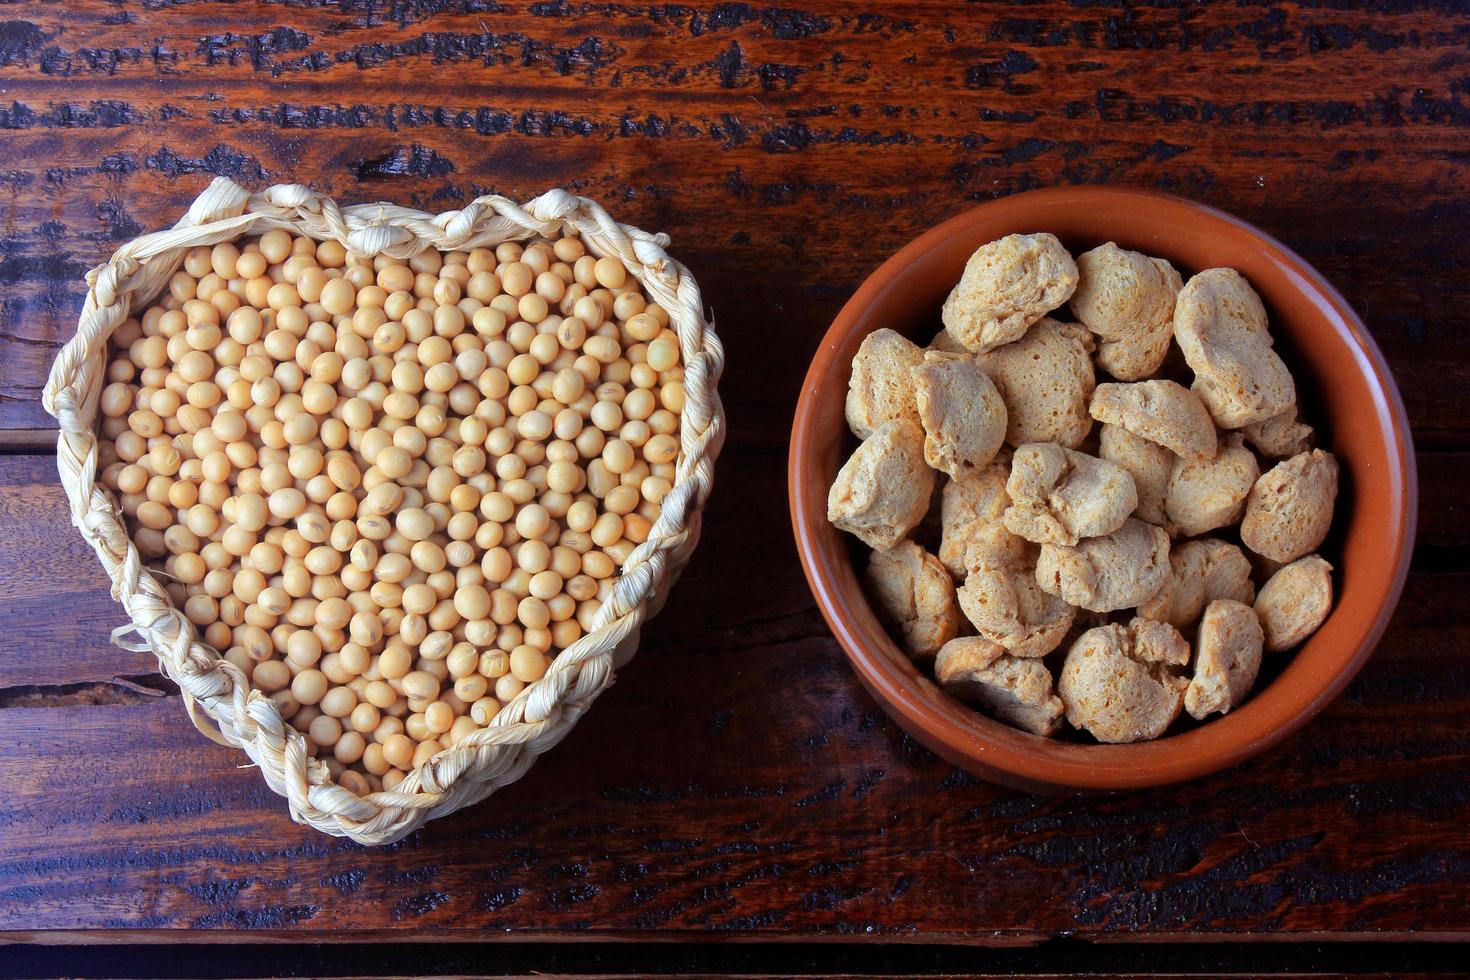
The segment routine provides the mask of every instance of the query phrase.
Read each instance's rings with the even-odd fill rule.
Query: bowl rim
[[[895,253],[864,280],[824,333],[805,377],[794,415],[788,459],[788,500],[799,560],[822,615],[866,688],[904,729],[949,761],[986,778],[1032,789],[1127,790],[1189,780],[1235,765],[1293,735],[1341,693],[1375,649],[1401,595],[1408,572],[1417,522],[1418,482],[1410,428],[1403,400],[1382,352],[1351,305],[1310,263],[1269,233],[1220,209],[1170,194],[1137,188],[1078,185],[1033,190],[981,203],[924,232]],[[1387,449],[1390,494],[1396,498],[1398,520],[1387,523],[1386,562],[1393,570],[1371,622],[1337,670],[1275,724],[1245,721],[1237,714],[1226,738],[1216,733],[1217,750],[1206,753],[1162,752],[1143,766],[1136,750],[1189,738],[1231,716],[1163,740],[1129,745],[1077,744],[1074,760],[1046,759],[1047,776],[1037,776],[1039,757],[1010,736],[1020,733],[977,712],[963,723],[938,708],[889,655],[869,647],[855,627],[839,611],[839,584],[831,580],[818,557],[816,536],[826,521],[826,500],[806,490],[818,386],[862,314],[914,261],[981,220],[996,204],[1021,202],[1038,206],[1119,207],[1141,203],[1230,226],[1248,237],[1254,246],[1293,275],[1293,288],[1337,314],[1332,329],[1352,348],[1356,367],[1375,394],[1371,413]]]

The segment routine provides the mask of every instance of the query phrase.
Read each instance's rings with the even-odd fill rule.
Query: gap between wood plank
[[[70,944],[18,946],[7,951],[0,975],[93,975],[154,977],[359,976],[467,975],[487,971],[495,975],[698,976],[838,976],[905,975],[1028,976],[1079,973],[1095,976],[1186,975],[1388,975],[1456,973],[1464,962],[1463,934],[1424,936],[1410,933],[1336,934],[1283,940],[1260,934],[1201,940],[1197,934],[1162,936],[1155,941],[1096,943],[1061,937],[998,948],[981,947],[1008,937],[981,936],[945,937],[936,942],[874,943],[855,937],[833,937],[829,941],[761,935],[757,941],[693,942],[675,941],[611,942],[573,934],[554,940],[482,943],[430,942],[374,944],[369,936],[340,937],[361,947],[337,941],[269,945],[277,936],[226,932],[216,945],[204,934],[141,929],[138,933],[24,934],[27,939]],[[119,942],[159,945],[110,945]]]
[[[16,708],[49,708],[79,706],[115,706],[148,703],[161,698],[176,696],[179,692],[178,686],[160,672],[136,675],[118,675],[108,681],[79,682],[53,685],[17,685],[0,689],[0,710]]]
[[[52,455],[56,454],[58,433],[57,429],[20,429],[0,430],[0,455],[20,455],[24,454],[45,455]]]

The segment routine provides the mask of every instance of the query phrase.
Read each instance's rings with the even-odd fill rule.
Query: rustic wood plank
[[[294,0],[290,5],[77,3],[9,5],[0,21],[0,450],[0,515],[0,938],[335,937],[561,940],[571,936],[863,938],[1025,945],[1063,934],[1098,939],[1467,937],[1463,897],[1470,874],[1470,690],[1464,473],[1470,470],[1470,429],[1454,396],[1470,379],[1461,319],[1470,298],[1466,152],[1470,10],[1433,0],[1113,6],[1052,0],[1016,6],[823,0],[779,6]],[[48,453],[54,436],[36,400],[55,350],[72,333],[84,273],[124,240],[172,220],[214,173],[250,184],[305,180],[350,202],[389,199],[440,211],[489,190],[527,198],[557,183],[603,200],[621,219],[674,235],[676,253],[696,271],[731,355],[724,389],[733,427],[699,553],[618,686],[525,781],[388,849],[369,851],[298,828],[240,757],[195,734],[153,662],[105,643],[121,617],[92,554],[69,525]],[[1287,745],[1230,772],[1182,787],[1116,797],[1041,798],[984,785],[953,770],[906,738],[863,693],[813,608],[787,532],[783,462],[792,404],[820,333],[862,278],[903,242],[973,201],[1068,181],[1122,183],[1170,190],[1239,213],[1303,252],[1361,311],[1401,381],[1421,455],[1421,526],[1414,574],[1380,651],[1342,699]]]
[[[109,584],[94,553],[70,523],[65,495],[57,481],[54,459],[42,456],[0,456],[0,536],[6,555],[0,566],[0,614],[7,628],[0,631],[0,690],[21,685],[78,685],[146,674],[158,669],[152,656],[128,653],[107,643],[110,631],[128,620],[109,592]],[[700,548],[660,619],[662,642],[716,649],[754,649],[825,632],[799,568],[785,515],[785,459],[777,454],[731,450],[719,461],[720,481],[731,492],[716,494],[706,515]]]
[[[128,621],[120,606],[110,597],[108,580],[93,550],[71,524],[69,507],[58,480],[53,456],[0,456],[0,599],[0,692],[20,686],[72,687],[100,683],[114,685],[114,678],[157,671],[153,658],[132,657],[106,642],[111,630]]]
[[[557,183],[603,199],[624,219],[674,234],[679,254],[696,270],[732,349],[729,383],[748,393],[734,425],[769,435],[783,430],[805,363],[823,327],[860,279],[895,247],[971,201],[1055,182],[1116,181],[1170,189],[1233,210],[1297,246],[1362,310],[1404,385],[1418,438],[1434,446],[1463,447],[1463,416],[1433,392],[1470,381],[1453,324],[1467,300],[1465,223],[1463,83],[1455,76],[1470,22],[1434,3],[1351,2],[1320,9],[1243,4],[1142,11],[1052,3],[958,11],[946,4],[904,3],[875,14],[859,3],[829,2],[806,7],[439,4],[341,5],[320,0],[243,10],[214,3],[129,12],[91,0],[61,8],[31,5],[4,27],[0,79],[10,104],[0,110],[8,142],[0,182],[10,189],[0,241],[0,281],[10,287],[0,315],[0,429],[44,429],[36,396],[57,345],[73,331],[82,273],[123,241],[178,214],[212,173],[254,184],[305,179],[350,201],[390,198],[439,210],[490,189],[525,198]]]
[[[523,781],[480,806],[436,822],[401,845],[371,852],[295,827],[252,771],[191,731],[176,702],[0,711],[0,755],[8,790],[0,805],[0,929],[257,928],[304,934],[336,930],[541,933],[583,930],[948,936],[973,940],[1040,934],[1460,931],[1470,809],[1470,742],[1459,723],[1470,706],[1470,680],[1458,662],[1466,632],[1460,577],[1429,577],[1412,585],[1448,617],[1431,628],[1399,630],[1343,701],[1287,745],[1231,772],[1184,787],[1103,799],[1049,799],[1003,790],[967,779],[908,741],[861,694],[830,639],[806,639],[758,653],[646,650],[578,730]]]
[[[150,675],[158,668],[152,656],[126,652],[106,642],[112,629],[126,622],[94,554],[70,524],[64,494],[57,482],[52,458],[41,456],[0,456],[0,537],[10,555],[0,565],[0,606],[7,629],[0,631],[0,699],[7,688],[115,685],[117,697],[131,697],[128,685],[160,686]],[[717,482],[698,551],[654,628],[645,632],[645,649],[752,651],[827,633],[803,578],[786,525],[784,458],[745,449],[729,446],[719,462]],[[1465,572],[1470,539],[1465,510],[1464,474],[1470,470],[1470,453],[1428,453],[1420,456],[1421,510],[1416,562],[1423,571]],[[1400,614],[1431,625],[1438,613],[1410,591]],[[59,604],[69,611],[63,618],[55,615]]]
[[[73,546],[46,458],[0,458],[0,539],[19,545],[0,569],[0,601],[6,610],[58,606],[15,570],[57,555],[46,575],[75,617],[46,633],[41,611],[0,635],[0,931],[179,929],[263,930],[289,937],[358,930],[392,938],[428,928],[443,936],[617,934],[653,929],[662,935],[883,936],[1011,943],[1066,932],[1089,936],[1464,932],[1463,912],[1452,899],[1470,874],[1470,739],[1461,723],[1470,709],[1470,677],[1461,661],[1470,630],[1465,571],[1416,573],[1380,651],[1338,704],[1283,747],[1226,774],[1182,787],[1109,798],[1042,798],[988,786],[951,769],[904,736],[863,692],[811,607],[785,535],[779,456],[738,452],[726,457],[702,549],[619,683],[560,747],[517,785],[390,848],[369,851],[298,828],[238,753],[212,745],[191,729],[176,698],[115,683],[152,670],[149,660],[106,646],[103,637],[117,615],[89,552]],[[1445,486],[1458,468],[1425,465],[1426,487]],[[1426,535],[1462,534],[1426,507]]]

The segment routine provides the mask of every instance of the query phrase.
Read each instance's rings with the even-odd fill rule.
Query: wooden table
[[[1028,947],[1049,940],[1455,940],[1470,937],[1470,565],[1466,565],[1470,270],[1470,13],[1461,3],[1348,0],[1319,5],[869,4],[836,0],[790,7],[458,0],[298,0],[282,5],[80,3],[6,5],[0,25],[0,429],[0,932],[13,941],[427,939],[896,940]],[[731,428],[698,555],[632,664],[576,731],[517,785],[392,847],[370,851],[296,826],[241,756],[197,736],[155,663],[107,644],[122,619],[94,557],[69,525],[38,393],[57,346],[74,331],[83,274],[123,241],[172,221],[215,173],[252,185],[307,181],[347,202],[392,200],[440,211],[490,190],[525,199],[555,184],[598,198],[624,220],[673,235],[675,253],[697,273],[730,355],[723,386]],[[917,233],[979,200],[1071,181],[1157,187],[1223,207],[1279,236],[1320,268],[1364,316],[1402,384],[1420,454],[1421,535],[1404,600],[1375,658],[1339,701],[1286,745],[1222,775],[1174,788],[1107,798],[1043,798],[984,784],[945,764],[902,734],[863,692],[814,608],[789,539],[784,479],[789,418],[807,361],[830,318],[868,271]],[[1266,969],[1297,961],[1224,947],[1220,968]],[[1185,961],[1148,953],[1126,970]],[[1328,951],[1330,963],[1376,962]]]

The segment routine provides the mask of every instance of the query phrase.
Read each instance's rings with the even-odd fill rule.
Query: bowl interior
[[[790,478],[794,527],[805,570],[823,612],[867,687],[912,734],[951,761],[1001,781],[1032,787],[1127,788],[1187,779],[1235,763],[1295,731],[1339,692],[1371,652],[1396,601],[1407,569],[1417,498],[1409,435],[1401,400],[1376,345],[1341,296],[1301,258],[1257,229],[1214,209],[1152,192],[1083,187],[1030,192],[991,202],[936,227],[896,254],[865,282],[825,335],[803,387],[793,431]],[[1336,454],[1343,472],[1332,532],[1321,551],[1334,564],[1334,612],[1298,652],[1269,659],[1251,699],[1230,714],[1151,742],[1116,746],[1042,739],[994,721],[944,695],[893,643],[863,597],[847,539],[826,522],[826,493],[853,444],[842,414],[852,358],[865,335],[884,326],[925,342],[939,326],[939,308],[975,248],[1008,233],[1044,231],[1056,234],[1075,254],[1107,241],[1170,260],[1186,276],[1210,267],[1234,267],[1249,280],[1265,301],[1277,345],[1297,380],[1303,418],[1317,429],[1318,444]]]

